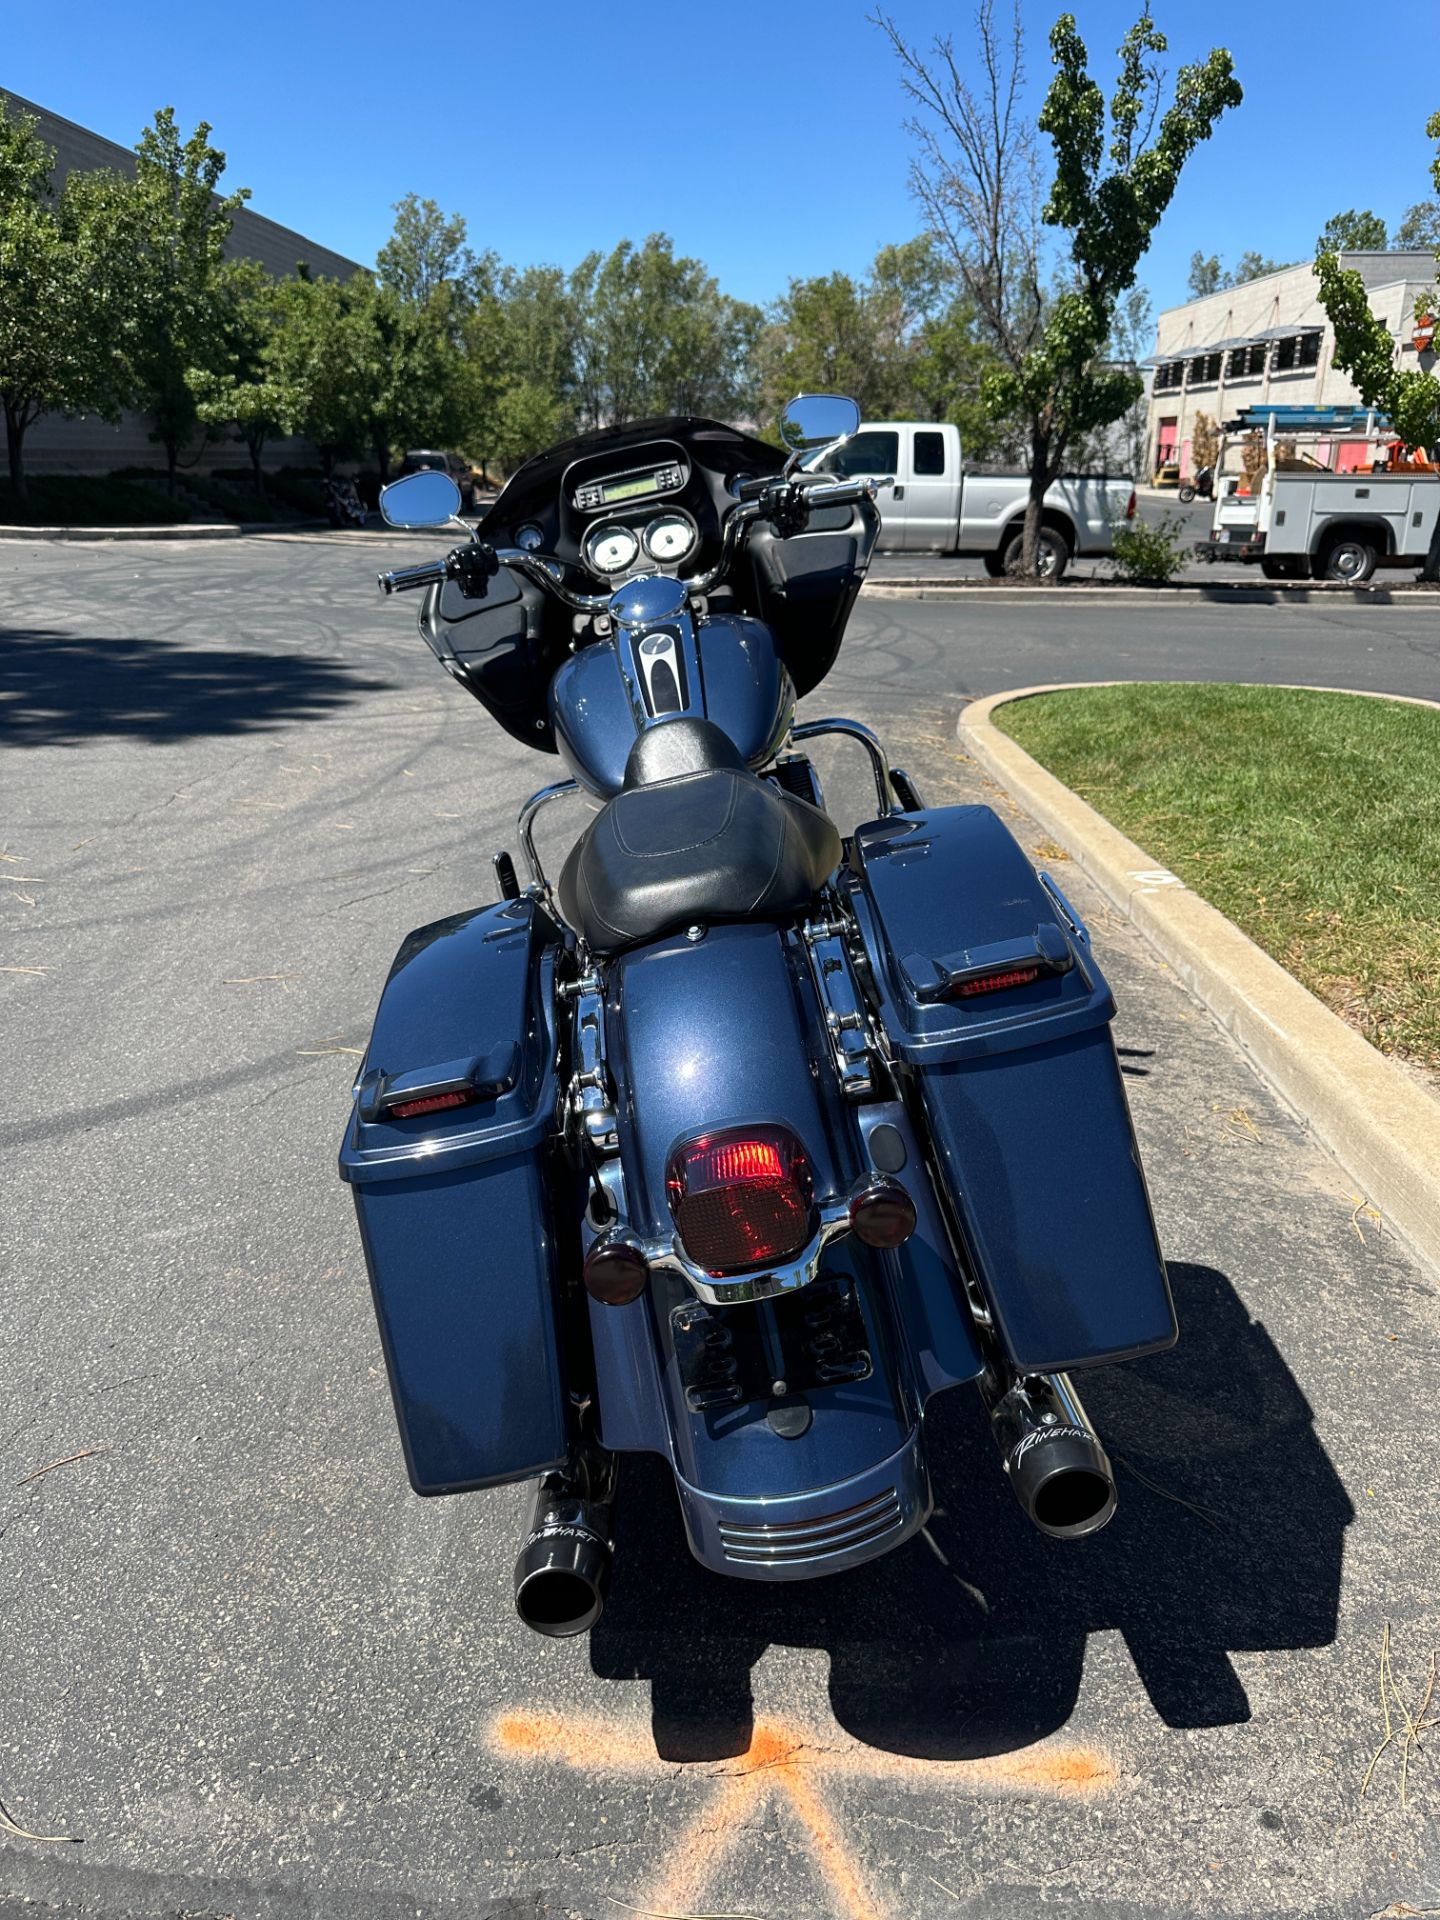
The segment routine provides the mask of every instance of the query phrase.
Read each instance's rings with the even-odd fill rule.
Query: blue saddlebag
[[[457,1492],[523,1478],[561,1463],[567,1452],[567,1427],[556,1318],[556,1246],[546,1174],[547,1144],[556,1131],[557,1100],[552,990],[555,927],[530,900],[517,900],[455,916],[407,936],[384,989],[340,1156],[340,1174],[352,1187],[411,1485],[422,1495]]]
[[[846,884],[872,956],[883,1021],[895,1061],[913,1077],[963,1241],[1008,1359],[1022,1371],[1052,1371],[1131,1357],[1168,1346],[1177,1334],[1169,1290],[1109,1026],[1115,1008],[1083,929],[990,808],[967,805],[893,817],[858,829]]]

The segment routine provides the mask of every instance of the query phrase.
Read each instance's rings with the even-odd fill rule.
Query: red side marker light
[[[676,1150],[667,1169],[667,1192],[678,1235],[688,1257],[710,1273],[720,1275],[751,1270],[793,1257],[807,1245],[814,1231],[813,1180],[803,1147],[787,1127],[767,1126],[731,1129],[699,1137]]]
[[[1040,969],[1037,965],[1007,969],[962,981],[951,991],[958,997],[970,997],[1029,984],[1039,977]]]
[[[474,1098],[473,1090],[455,1090],[388,1105],[385,1111],[387,1119],[405,1118],[469,1104]]]

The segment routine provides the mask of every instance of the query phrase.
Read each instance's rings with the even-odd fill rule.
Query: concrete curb
[[[864,582],[861,597],[956,601],[967,599],[1061,602],[1078,609],[1093,603],[1157,605],[1197,604],[1255,606],[1279,604],[1308,605],[1340,598],[1347,603],[1374,606],[1409,605],[1412,600],[1435,595],[1435,588],[1420,585],[1398,588],[1275,582],[1264,586],[1222,582],[1155,587],[1122,584],[1014,587],[978,580],[932,579],[911,581],[883,578]]]
[[[382,536],[386,539],[424,537],[435,543],[445,531],[432,528],[393,528],[380,523],[367,527],[332,529],[324,519],[309,519],[280,522],[238,524],[229,522],[117,527],[32,527],[0,525],[0,540],[99,542],[138,540],[191,540],[295,534],[321,534],[358,539]]]
[[[1268,1081],[1309,1126],[1396,1231],[1434,1268],[1440,1269],[1440,1106],[1214,908],[1194,894],[993,725],[990,715],[1000,705],[1037,695],[1118,681],[1027,687],[974,702],[961,713],[959,742],[1067,851],[1223,1024]],[[1404,703],[1440,706],[1422,699]]]
[[[327,526],[326,521],[311,519],[241,525],[236,523],[195,523],[108,527],[48,527],[0,526],[0,540],[102,541],[147,540],[191,540],[239,537],[260,534],[316,530]]]

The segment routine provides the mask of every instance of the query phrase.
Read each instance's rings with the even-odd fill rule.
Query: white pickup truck
[[[922,422],[867,422],[846,444],[816,462],[818,470],[894,483],[883,488],[877,501],[882,517],[881,550],[980,556],[988,572],[997,577],[1017,567],[1029,482],[1024,472],[965,469],[959,431],[954,425]],[[1131,478],[1065,476],[1055,483],[1045,497],[1039,570],[1044,578],[1059,579],[1074,556],[1110,555],[1114,521],[1134,517],[1136,500]]]

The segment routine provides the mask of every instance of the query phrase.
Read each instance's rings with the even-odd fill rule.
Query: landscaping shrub
[[[1188,562],[1189,552],[1185,537],[1186,523],[1180,515],[1164,514],[1156,522],[1148,523],[1139,518],[1118,522],[1113,529],[1114,563],[1121,578],[1138,583],[1162,584],[1174,578]]]
[[[8,480],[0,480],[0,524],[42,526],[104,526],[165,524],[187,517],[183,506],[180,510],[160,491],[111,476],[31,475],[28,484],[28,498],[22,504]]]

